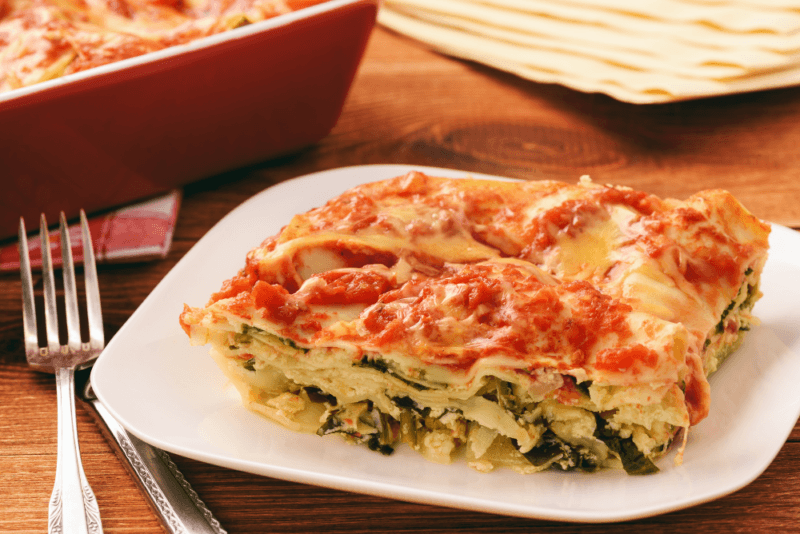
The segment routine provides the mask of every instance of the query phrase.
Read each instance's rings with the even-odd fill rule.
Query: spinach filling
[[[443,422],[447,417],[464,418],[459,410],[446,410],[437,416],[432,416],[431,408],[422,406],[407,396],[391,398],[392,402],[401,410],[399,421],[377,409],[370,400],[359,404],[361,408],[345,407],[329,411],[328,416],[317,432],[318,435],[343,434],[352,440],[366,445],[372,450],[387,455],[392,454],[398,442],[404,442],[414,448],[426,433],[446,427]],[[601,468],[602,460],[595,452],[586,447],[568,443],[560,438],[550,429],[546,429],[538,445],[526,452],[520,452],[528,462],[537,467],[555,467],[565,471],[595,472]],[[631,475],[653,474],[659,471],[658,467],[639,450],[631,438],[622,438],[610,428],[605,419],[598,414],[594,414],[597,424],[594,437],[601,441],[618,456],[626,472]],[[509,384],[498,381],[497,402],[509,408],[519,408],[509,402]],[[336,406],[336,399],[314,388],[307,388],[310,397],[325,402],[330,406]],[[512,439],[512,444],[519,450],[518,444]],[[357,414],[357,420],[353,420],[353,414]]]
[[[393,370],[385,360],[365,355],[361,359],[356,365],[360,367],[370,368],[391,376],[419,391],[430,390],[431,388],[422,384],[413,381]]]
[[[290,339],[280,337],[253,326],[243,324],[240,332],[233,334],[233,343],[228,346],[231,351],[235,351],[240,349],[242,345],[248,346],[254,341],[253,334],[264,336],[278,341],[284,345],[302,353],[307,353],[311,349],[306,349],[298,346],[295,342]],[[246,360],[243,360],[241,364],[244,369],[248,371],[255,372],[255,358],[252,357]]]
[[[643,475],[655,473],[659,471],[658,467],[639,450],[631,438],[622,438],[607,426],[606,420],[595,413],[597,425],[594,436],[603,441],[610,450],[618,455],[626,472],[630,475]]]
[[[552,430],[546,429],[538,445],[529,451],[520,453],[535,467],[552,466],[568,471],[594,472],[600,468],[600,461],[595,453],[588,448],[567,443],[561,439]],[[659,471],[658,467],[639,450],[631,438],[622,438],[609,428],[604,418],[594,413],[597,424],[594,437],[602,441],[613,452],[619,457],[627,474],[632,475],[643,475],[655,473]]]
[[[287,338],[283,338],[278,336],[274,336],[278,341],[287,346],[303,353],[308,353],[310,349],[303,348],[298,346],[293,340]]]
[[[446,428],[445,419],[453,416],[462,419],[460,411],[446,410],[438,416],[433,416],[431,408],[421,406],[408,397],[395,397],[390,400],[401,409],[399,421],[389,415],[378,410],[370,400],[337,409],[329,410],[327,418],[317,431],[317,435],[342,434],[355,442],[365,444],[372,450],[390,456],[398,443],[403,442],[416,449],[426,433]],[[329,405],[336,406],[336,400],[329,395],[325,397]]]
[[[539,467],[551,465],[566,471],[576,470],[586,472],[594,472],[600,468],[600,461],[596,454],[587,448],[569,444],[562,440],[551,430],[547,429],[542,436],[539,443],[529,451],[520,453],[533,465]]]
[[[728,316],[734,309],[740,294],[746,288],[746,296],[739,307],[740,309],[747,310],[752,308],[755,302],[754,302],[757,292],[757,286],[752,284],[745,280],[737,295],[723,311],[721,315],[720,320],[715,327],[714,332],[716,334],[723,334],[725,326],[725,321]],[[754,271],[749,267],[745,272],[745,276],[749,276]],[[705,348],[710,344],[710,340],[707,338],[704,348]],[[749,330],[749,327],[745,326],[739,329],[742,330]]]
[[[249,345],[253,340],[253,334],[264,336],[278,341],[284,345],[306,354],[310,349],[299,347],[293,340],[275,335],[259,328],[246,324],[242,324],[241,331],[234,334],[233,344],[229,345],[230,350],[236,350],[240,348],[240,345]]]
[[[533,465],[537,467],[552,465],[567,471],[575,470],[587,472],[593,472],[599,469],[602,462],[593,451],[586,447],[570,444],[561,439],[552,430],[546,429],[539,443],[529,451],[520,453]],[[631,438],[621,438],[609,428],[605,420],[599,414],[594,414],[597,423],[594,437],[601,441],[620,458],[624,468],[628,474],[648,474],[658,472],[658,468],[636,446]],[[519,418],[524,410],[513,393],[509,383],[497,380],[493,391],[483,397],[498,402],[507,412]],[[591,380],[579,383],[575,381],[575,387],[580,393],[588,397]],[[512,441],[515,447],[519,449],[518,445]]]
[[[366,401],[358,406],[351,406],[349,411],[347,407],[330,410],[327,418],[317,431],[318,435],[322,436],[332,434],[342,434],[355,441],[366,445],[369,449],[388,456],[394,452],[394,429],[397,425],[396,421],[388,415],[381,412],[373,406],[372,401]],[[348,417],[357,413],[357,420]]]
[[[725,309],[722,314],[718,323],[715,328],[715,334],[722,334],[724,330],[724,326],[725,320],[729,314],[733,309],[736,304],[735,298]]]
[[[585,380],[587,381],[580,382],[575,381],[575,388],[581,393],[587,397],[591,397],[589,389],[593,382],[589,380]]]
[[[405,442],[415,448],[418,441],[426,433],[443,427],[442,418],[454,415],[463,419],[459,411],[446,410],[437,417],[431,416],[431,408],[422,406],[406,396],[390,399],[402,410],[399,421],[377,409],[371,401],[364,401],[354,422],[347,407],[336,408],[337,399],[316,388],[309,387],[305,390],[314,402],[324,403],[333,408],[317,431],[317,435],[342,434],[374,451],[387,455],[392,454],[398,442]],[[568,471],[595,472],[601,467],[601,461],[594,452],[586,447],[570,444],[561,439],[551,430],[547,428],[536,447],[522,454],[534,467],[552,466]],[[594,436],[605,443],[608,448],[618,456],[628,474],[648,474],[657,472],[658,468],[638,450],[631,438],[621,438],[610,429],[603,418],[596,414],[597,426]],[[524,410],[513,391],[512,384],[497,379],[483,396],[496,402],[518,420]],[[374,369],[397,379],[419,391],[432,389],[413,381],[393,370],[385,360],[364,356],[354,365]],[[291,340],[275,336],[255,327],[243,325],[242,332],[236,334],[234,339],[237,344],[249,344],[252,340],[251,334],[256,333],[273,337],[285,345],[305,353],[309,350],[300,348]],[[255,371],[255,357],[241,363],[246,370]],[[577,390],[587,396],[590,383],[576,383]]]

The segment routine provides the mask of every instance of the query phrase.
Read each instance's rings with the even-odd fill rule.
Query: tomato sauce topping
[[[256,271],[249,266],[241,271],[234,277],[224,282],[220,290],[212,294],[209,301],[209,305],[220,300],[234,297],[243,292],[249,292],[258,279]]]
[[[736,285],[741,272],[741,268],[738,261],[726,254],[718,254],[710,253],[704,257],[700,256],[697,260],[691,260],[686,263],[686,271],[683,273],[686,280],[692,284],[709,283],[715,283],[722,279],[726,280],[731,285]]]
[[[573,199],[567,200],[543,213],[532,220],[524,235],[524,239],[528,244],[523,254],[528,255],[535,250],[545,250],[556,245],[558,233],[565,232],[571,236],[575,236],[590,223],[593,217],[601,216],[608,217],[604,204],[611,204],[628,206],[644,215],[654,214],[659,202],[657,198],[642,192],[607,187],[603,187],[595,192],[588,198]]]
[[[576,307],[575,319],[567,320],[566,335],[573,347],[582,352],[587,353],[601,337],[615,333],[622,341],[630,336],[631,332],[626,321],[626,315],[632,311],[631,306],[604,294],[586,281],[571,281],[563,284],[565,290],[579,297]]]
[[[749,255],[747,249],[723,234],[709,222],[705,214],[691,208],[679,208],[670,212],[659,214],[644,220],[642,226],[647,232],[637,237],[637,243],[643,252],[655,260],[668,261],[678,266],[679,271],[686,281],[696,286],[706,284],[715,285],[723,279],[731,286],[738,286],[743,272],[741,260]],[[679,241],[667,235],[666,228],[680,228],[685,237]],[[687,259],[681,261],[682,256]]]
[[[325,285],[315,285],[310,295],[306,298],[306,302],[310,304],[332,305],[371,304],[377,302],[380,296],[392,288],[392,284],[385,276],[371,271],[331,271],[314,276],[325,281]]]
[[[378,346],[393,345],[396,349],[416,353],[422,360],[456,369],[466,369],[482,358],[500,353],[534,363],[537,358],[546,358],[562,370],[573,369],[583,365],[601,339],[613,335],[615,341],[625,342],[632,334],[626,321],[630,306],[604,294],[586,282],[571,282],[554,286],[544,284],[528,271],[512,265],[475,264],[457,267],[447,265],[439,277],[420,280],[384,294],[362,315],[371,343]]]
[[[657,366],[659,359],[658,354],[654,351],[640,344],[634,346],[605,349],[598,352],[595,363],[596,369],[613,373],[629,373],[638,374],[642,372],[644,368],[653,369]]]
[[[644,215],[652,215],[660,204],[660,200],[656,197],[640,191],[629,190],[610,187],[605,187],[595,196],[601,203],[623,205],[627,206]]]
[[[394,253],[379,250],[366,246],[349,243],[342,241],[336,241],[338,242],[326,244],[326,248],[334,253],[341,258],[346,266],[352,268],[359,268],[368,265],[383,265],[389,268],[396,263],[398,258]]]
[[[255,307],[262,310],[266,319],[276,323],[288,325],[294,322],[301,311],[301,307],[297,300],[293,298],[287,290],[279,285],[271,284],[261,281],[257,281],[254,286],[251,294],[253,303]]]
[[[364,325],[370,333],[376,335],[388,331],[389,327],[397,318],[397,314],[394,310],[390,309],[383,305],[380,305],[375,307],[370,308],[362,317]],[[384,339],[383,341],[387,342],[391,341],[391,339]]]
[[[544,250],[557,244],[557,233],[565,231],[574,236],[583,226],[584,228],[592,215],[600,212],[601,207],[590,200],[582,199],[565,201],[561,204],[550,209],[531,221],[530,226],[525,233],[524,238],[528,245],[526,249],[529,253],[530,249]]]
[[[420,196],[426,196],[431,190],[431,182],[425,174],[417,172],[411,172],[406,175],[397,179],[395,185],[397,188],[396,194],[401,197]]]
[[[212,294],[209,304],[225,299],[234,297],[243,292],[251,292],[258,281],[279,285],[291,293],[295,292],[299,287],[293,265],[288,259],[282,258],[266,267],[251,255],[248,255],[247,262],[244,268],[234,277],[224,282],[220,290]]]
[[[337,227],[343,227],[353,229],[362,229],[373,224],[376,219],[376,214],[379,210],[376,201],[360,191],[349,191],[330,201],[323,206],[313,210],[307,214],[308,218],[312,223],[311,232],[316,232]]]

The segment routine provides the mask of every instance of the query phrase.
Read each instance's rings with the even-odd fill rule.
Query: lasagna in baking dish
[[[755,319],[750,312],[759,295],[759,278],[766,260],[769,228],[724,190],[703,191],[683,201],[660,198],[626,188],[595,184],[585,177],[575,185],[550,181],[518,182],[437,178],[414,172],[402,177],[359,186],[294,219],[247,255],[245,266],[200,308],[186,306],[179,320],[194,344],[210,344],[212,356],[250,409],[296,431],[338,435],[387,455],[404,443],[432,461],[447,463],[459,457],[481,472],[504,466],[526,474],[550,468],[587,471],[620,466],[633,475],[656,472],[655,461],[676,441],[683,451],[687,430],[708,415],[710,397],[707,377],[737,347]]]
[[[326,0],[0,0],[0,93],[179,44],[263,20],[307,6],[321,3]]]

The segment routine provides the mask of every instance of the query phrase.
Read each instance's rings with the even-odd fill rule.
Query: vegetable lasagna
[[[177,45],[242,26],[325,1],[320,0],[26,0],[0,0],[0,92],[8,91],[113,62]]]
[[[749,213],[730,193],[720,190],[702,191],[681,202],[620,187],[596,184],[584,176],[577,184],[437,178],[413,171],[405,176],[355,187],[320,207],[296,216],[277,234],[251,250],[241,271],[223,284],[203,308],[185,307],[179,321],[194,345],[210,344],[212,357],[241,394],[244,406],[295,431],[338,435],[387,455],[403,443],[434,462],[449,463],[458,457],[483,473],[503,466],[525,474],[551,468],[590,471],[614,466],[635,475],[657,472],[656,461],[676,442],[682,453],[688,429],[707,416],[710,401],[708,377],[737,346],[756,320],[751,314],[767,255],[769,226]]]

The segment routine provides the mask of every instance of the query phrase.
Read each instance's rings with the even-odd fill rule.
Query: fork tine
[[[82,240],[84,265],[85,287],[87,302],[87,311],[89,330],[91,348],[98,350],[104,348],[104,335],[98,278],[97,275],[95,257],[92,241],[85,212],[82,209],[80,213],[81,220]]]
[[[30,262],[26,231],[24,219],[20,217],[20,222],[18,236],[18,241],[20,261],[20,267],[22,283],[23,309],[23,322],[26,354],[30,355],[39,352],[37,323]]]
[[[73,257],[71,250],[71,244],[64,212],[60,212],[60,233],[62,256],[62,272],[64,285],[65,301],[66,323],[68,335],[68,339],[67,344],[70,350],[76,351],[81,349],[81,337],[79,320],[79,316]]]
[[[57,315],[57,309],[54,277],[49,238],[46,219],[43,213],[40,220],[40,238],[42,257],[42,271],[44,282],[45,319],[47,340],[47,346],[50,353],[54,355],[58,353],[60,348]]]

